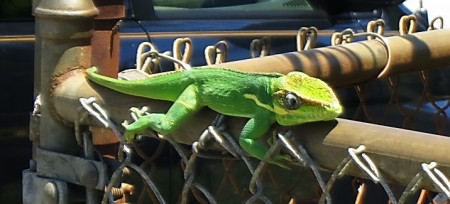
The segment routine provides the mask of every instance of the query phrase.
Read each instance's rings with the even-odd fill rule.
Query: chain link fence
[[[276,132],[267,159],[281,149],[291,155],[299,165],[289,170],[247,157],[235,140],[227,131],[225,117],[219,115],[192,145],[179,144],[167,135],[158,135],[158,139],[146,137],[141,137],[129,144],[124,141],[120,133],[103,109],[92,99],[79,99],[86,111],[100,121],[107,128],[112,128],[120,143],[116,159],[104,162],[114,167],[101,203],[305,203],[405,203],[418,202],[447,203],[450,192],[450,182],[434,162],[422,164],[416,177],[406,186],[390,183],[383,177],[383,166],[378,166],[365,151],[365,147],[349,148],[347,156],[334,172],[322,171],[300,142],[288,132]],[[439,69],[421,71],[362,82],[351,87],[338,87],[337,92],[346,108],[344,118],[448,136],[450,123],[447,115],[450,105],[448,68],[444,67]],[[188,39],[178,39],[174,44],[173,57],[168,53],[160,53],[151,43],[145,43],[138,47],[137,69],[128,72],[135,72],[144,77],[158,70],[159,61],[163,59],[173,61],[177,70],[190,69],[189,64],[192,53],[192,42]],[[383,41],[384,25],[382,21],[374,21],[368,24],[367,32],[359,33],[349,30],[334,34],[331,40],[333,45],[351,42],[365,36],[370,40],[380,40],[389,50],[389,45]],[[205,49],[205,57],[208,64],[215,64],[225,62],[229,51],[225,41],[221,41]],[[300,51],[314,48],[317,32],[315,28],[300,28],[297,37],[297,49]],[[251,41],[251,57],[266,56],[270,54],[270,38],[265,37]],[[86,158],[93,157],[93,146],[88,133],[76,127],[79,144],[84,146]],[[401,19],[399,34],[403,35],[415,32],[415,16],[408,16]],[[366,174],[367,178],[357,178],[345,175],[349,165],[355,165]],[[421,182],[432,182],[439,192],[431,192],[419,189]],[[135,119],[148,111],[145,107],[132,110]],[[440,21],[442,26],[442,17],[431,22],[430,30],[437,29],[435,22]],[[222,151],[211,150],[212,146],[221,146]],[[126,79],[129,74],[120,73],[119,77]],[[403,171],[399,165],[398,171]]]

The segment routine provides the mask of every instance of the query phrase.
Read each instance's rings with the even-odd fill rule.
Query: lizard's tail
[[[162,100],[175,101],[182,92],[189,84],[189,82],[181,79],[183,74],[182,72],[172,72],[169,74],[157,74],[154,76],[147,79],[137,80],[122,80],[108,77],[98,74],[96,66],[88,69],[87,68],[86,75],[89,80],[94,82],[100,85],[114,90],[125,94],[149,98]]]

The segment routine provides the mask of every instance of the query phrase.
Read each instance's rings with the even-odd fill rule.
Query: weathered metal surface
[[[34,14],[36,18],[35,77],[36,83],[35,94],[40,93],[39,110],[35,107],[31,121],[37,126],[32,126],[33,156],[30,167],[34,172],[28,171],[23,174],[24,190],[23,203],[68,203],[68,182],[102,190],[105,183],[106,171],[103,163],[74,156],[79,153],[80,147],[77,143],[73,127],[65,123],[55,111],[52,89],[61,81],[56,80],[59,76],[70,77],[64,74],[77,67],[90,67],[90,40],[93,28],[93,21],[98,12],[90,0],[76,1],[41,0],[35,2]]]
[[[98,12],[91,1],[69,1],[41,0],[34,12],[36,19],[37,33],[40,47],[36,48],[36,57],[40,58],[36,67],[38,67],[40,72],[36,73],[40,75],[41,112],[40,131],[40,146],[47,149],[65,153],[76,153],[76,144],[73,129],[60,121],[54,111],[53,104],[51,97],[55,77],[67,72],[75,67],[86,66],[90,65],[89,61],[90,53],[89,40],[92,35],[93,19]]]
[[[406,185],[420,170],[420,163],[434,161],[440,164],[440,170],[450,175],[450,161],[441,150],[450,147],[450,138],[429,134],[353,121],[340,119],[335,121],[314,123],[291,127],[275,126],[277,130],[287,129],[293,131],[293,135],[305,146],[315,161],[325,170],[333,171],[348,154],[347,147],[357,148],[361,143],[366,146],[367,152],[383,171],[388,181]],[[153,112],[163,112],[170,106],[169,102],[150,100],[123,95],[96,85],[89,86],[80,70],[80,73],[69,79],[55,90],[56,108],[66,120],[73,120],[75,113],[67,110],[77,110],[78,102],[72,99],[76,97],[83,97],[94,96],[101,105],[109,112],[111,118],[119,125],[129,114],[128,109],[132,106],[139,107],[143,105],[148,105]],[[205,108],[191,120],[190,120],[171,136],[177,142],[188,144],[192,144],[215,117],[216,113]],[[241,118],[229,118],[227,122],[228,131],[234,136],[238,136],[246,120]],[[365,173],[355,166],[348,171],[353,175],[360,177],[366,177]],[[86,122],[94,125],[98,123],[92,118]],[[427,189],[435,189],[431,184],[424,184]],[[399,173],[398,168],[402,168],[402,173]],[[269,137],[272,131],[265,136]],[[149,130],[149,135],[153,134]]]
[[[294,136],[305,146],[319,166],[326,170],[333,171],[348,154],[346,148],[351,147],[355,148],[359,145],[364,144],[370,157],[375,161],[388,181],[406,185],[419,172],[421,163],[434,161],[440,164],[439,169],[446,174],[450,173],[449,167],[450,161],[438,151],[431,150],[445,148],[449,146],[450,139],[445,137],[358,122],[339,119],[334,122],[312,123],[299,126],[286,128],[277,126],[276,129],[288,129],[292,131]],[[356,43],[351,43],[335,47],[330,47],[266,57],[262,58],[245,60],[221,64],[220,66],[249,71],[274,71],[285,73],[294,70],[301,70],[311,75],[322,78],[337,86],[364,81],[378,76],[389,60],[387,51],[381,42],[373,40]],[[84,70],[80,68],[71,71],[56,79],[58,83],[53,89],[53,97],[56,111],[60,117],[68,122],[75,122],[80,109],[79,97],[95,97],[97,102],[108,111],[110,117],[118,124],[128,118],[130,107],[147,105],[152,112],[165,112],[170,105],[169,102],[158,101],[128,96],[118,93],[88,82],[84,75]],[[433,41],[441,39],[443,35],[448,35],[449,31],[437,31],[438,35],[417,34],[405,37],[395,37],[387,38],[388,44],[395,44],[401,41],[412,44],[415,48],[415,52],[399,55],[404,51],[400,45],[390,48],[391,56],[398,56],[401,60],[391,61],[390,66],[394,67],[390,74],[396,74],[417,70],[413,64],[437,60],[439,63],[431,63],[427,68],[443,65],[450,56],[449,47]],[[198,137],[214,118],[216,113],[205,109],[171,136],[176,142],[190,144],[198,139]],[[230,118],[227,123],[231,134],[235,136],[239,135],[246,120],[239,118]],[[353,165],[348,172],[353,175],[360,177],[367,177],[365,173]],[[84,122],[91,125],[99,126],[94,117]],[[433,55],[432,49],[441,49],[445,55]],[[404,140],[408,142],[403,145],[404,150],[398,150],[399,145],[394,145]],[[423,145],[431,136],[435,146]],[[422,59],[412,62],[400,57],[410,58],[417,57]],[[425,188],[435,190],[434,186],[429,183],[424,183]],[[402,174],[398,172],[397,168],[403,168]],[[412,135],[419,142],[409,139]],[[415,146],[415,151],[411,151],[410,146]],[[422,55],[433,56],[421,58]],[[388,133],[383,135],[378,134],[381,132]],[[421,48],[430,46],[427,50]]]
[[[319,48],[305,51],[274,55],[262,58],[235,61],[211,66],[224,67],[246,71],[265,72],[275,72],[286,73],[297,70],[325,80],[335,86],[340,86],[349,85],[375,78],[387,67],[383,73],[383,77],[396,75],[398,74],[443,66],[449,64],[450,60],[450,43],[447,39],[450,34],[450,30],[438,30],[432,31],[416,33],[409,35],[386,37],[385,39],[389,48],[389,52],[381,41],[376,40],[364,41],[336,46]]]
[[[390,182],[400,184],[407,185],[417,173],[421,172],[421,163],[428,163],[435,160],[439,165],[439,169],[446,175],[450,175],[450,159],[443,150],[450,146],[450,138],[442,136],[420,132],[365,123],[342,119],[335,120],[337,121],[313,123],[295,127],[293,129],[293,134],[305,147],[318,164],[325,169],[334,171],[339,163],[348,155],[347,148],[356,148],[360,145],[364,145],[366,148],[364,152],[367,153],[381,171],[384,177]],[[348,173],[355,176],[367,178],[367,175],[354,165],[349,169]],[[435,187],[430,183],[426,183],[425,188],[435,191]]]
[[[22,202],[25,204],[39,204],[43,203],[50,204],[56,204],[69,203],[69,192],[68,187],[66,182],[61,181],[38,176],[36,173],[28,170],[24,170],[22,174],[23,179],[22,188]]]
[[[38,148],[36,157],[37,165],[37,174],[40,176],[52,178],[56,178],[63,181],[88,187],[89,188],[94,188],[98,190],[103,190],[105,185],[107,185],[106,180],[106,169],[105,165],[101,162],[96,161],[74,156],[65,154],[58,153]]]

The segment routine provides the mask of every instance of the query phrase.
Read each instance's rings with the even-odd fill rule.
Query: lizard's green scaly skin
[[[195,68],[191,70],[169,72],[153,75],[149,78],[141,80],[119,80],[103,76],[96,73],[96,67],[87,70],[88,79],[98,84],[126,94],[148,98],[175,102],[165,114],[154,113],[142,116],[136,121],[129,125],[125,125],[127,139],[132,139],[135,134],[143,133],[148,127],[162,134],[170,134],[202,108],[206,106],[219,113],[230,116],[250,118],[242,130],[239,140],[240,145],[247,153],[261,160],[268,150],[268,146],[257,141],[270,127],[273,123],[277,122],[281,125],[290,126],[309,122],[335,119],[342,111],[342,107],[331,88],[324,82],[300,72],[292,72],[286,75],[267,73],[257,73],[241,72],[228,69],[212,68]],[[278,156],[272,162],[282,166],[286,157]]]

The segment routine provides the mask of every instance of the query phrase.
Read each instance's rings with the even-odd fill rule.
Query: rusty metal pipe
[[[273,126],[273,129],[282,130],[282,129],[291,130],[296,139],[306,148],[322,169],[332,172],[346,156],[348,147],[356,148],[360,145],[365,145],[368,154],[381,170],[386,179],[390,182],[406,185],[420,170],[420,163],[434,161],[439,164],[439,169],[450,176],[450,159],[442,149],[447,149],[450,145],[450,138],[436,135],[365,123],[342,119],[338,119],[334,121],[313,123],[292,127]],[[108,111],[112,119],[118,124],[128,118],[130,106],[139,107],[143,105],[148,105],[153,112],[165,112],[171,103],[162,101],[144,99],[137,97],[127,96],[90,83],[84,77],[83,70],[77,70],[78,74],[72,73],[70,77],[61,84],[55,90],[56,109],[62,113],[62,117],[68,120],[75,120],[77,112],[82,109],[76,97],[95,97],[99,103]],[[191,144],[196,141],[205,128],[210,125],[217,113],[205,108],[192,119],[185,124],[177,131],[172,136],[175,141],[186,144]],[[227,122],[228,131],[234,136],[238,136],[247,119],[242,118],[230,118]],[[360,170],[355,166],[351,166],[347,173],[359,177],[367,177],[365,173]],[[99,125],[95,118],[90,118],[86,123],[94,125]],[[425,183],[424,187],[430,190],[437,190],[429,183]],[[269,137],[272,131],[268,131],[267,137]],[[153,134],[149,130],[149,135]]]
[[[439,163],[441,171],[450,176],[450,160],[437,150],[449,148],[450,144],[449,138],[428,134],[346,120],[339,119],[334,122],[313,123],[289,128],[294,134],[309,151],[311,155],[323,169],[333,171],[341,160],[347,155],[346,148],[365,144],[372,159],[378,164],[388,181],[403,184],[407,184],[419,171],[420,163],[434,161]],[[333,47],[322,48],[306,51],[226,63],[219,65],[225,67],[250,71],[275,71],[284,73],[294,70],[302,70],[314,76],[323,78],[335,85],[342,85],[360,82],[368,79],[377,77],[386,65],[388,58],[386,50],[381,42],[372,40]],[[54,87],[53,96],[55,104],[55,109],[59,116],[69,122],[75,121],[81,106],[78,100],[81,97],[95,97],[100,104],[108,111],[112,119],[118,124],[128,118],[129,113],[128,109],[133,106],[138,107],[146,104],[152,112],[165,112],[171,103],[128,96],[107,89],[91,83],[86,80],[83,69],[76,69],[57,78],[58,85]],[[426,64],[432,67],[446,64],[450,55],[450,44],[442,40],[443,36],[448,35],[450,31],[444,30],[416,34],[409,36],[387,38],[388,43],[398,47],[391,47],[391,58],[391,74],[397,74],[418,69],[417,65]],[[217,113],[205,108],[191,120],[172,135],[174,140],[181,143],[191,144],[211,122]],[[239,135],[246,120],[241,118],[231,118],[228,122],[229,132],[234,135]],[[353,166],[348,173],[360,177],[366,177],[365,173]],[[400,42],[408,44],[414,50],[405,53]],[[90,118],[85,124],[98,125],[94,118]],[[431,190],[435,190],[431,184],[427,183],[425,187]],[[396,170],[401,167],[402,173]]]
[[[396,75],[398,74],[432,68],[450,64],[450,41],[447,40],[450,35],[450,30],[440,30],[423,32],[400,36],[386,37],[385,40],[389,48],[389,52],[380,40],[363,41],[336,46],[319,48],[298,52],[294,52],[269,56],[261,58],[243,60],[223,63],[218,65],[210,65],[217,67],[224,67],[246,71],[287,73],[295,70],[304,72],[315,77],[321,78],[335,86],[343,86],[366,81],[366,80],[376,78],[382,73],[381,77]]]
[[[36,48],[38,60],[36,66],[40,72],[35,74],[40,75],[41,112],[40,131],[40,147],[57,152],[72,154],[76,153],[76,142],[74,136],[73,129],[58,118],[53,106],[54,102],[51,98],[55,78],[60,75],[67,72],[71,69],[82,66],[89,66],[89,59],[90,53],[89,42],[91,35],[93,19],[97,12],[91,1],[70,1],[48,0],[41,0],[35,10],[38,43],[39,48]]]
[[[292,131],[300,143],[305,145],[309,153],[322,168],[333,171],[344,158],[348,156],[347,148],[356,148],[360,145],[364,145],[366,149],[365,151],[374,162],[379,169],[384,178],[390,183],[405,185],[409,183],[416,174],[422,172],[421,167],[421,163],[429,163],[433,161],[438,163],[438,169],[442,171],[445,175],[450,175],[450,158],[445,150],[450,146],[450,138],[442,136],[420,132],[366,123],[343,119],[338,119],[335,121],[313,123],[295,127]],[[369,177],[355,165],[351,165],[346,174],[365,178]],[[423,184],[424,188],[434,191],[439,191],[428,181]]]

